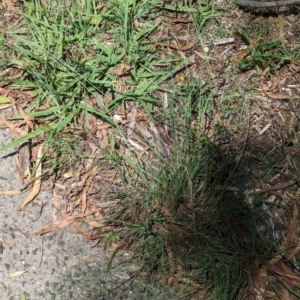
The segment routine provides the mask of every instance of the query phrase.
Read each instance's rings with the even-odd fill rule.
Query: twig
[[[49,202],[47,200],[46,202],[41,204],[40,209],[38,215],[38,217],[34,220],[31,222],[35,222],[41,217],[44,206]]]
[[[112,263],[117,253],[126,246],[129,245],[125,243],[123,244],[122,244],[118,246],[117,247],[114,251],[113,254],[112,254],[107,266],[107,271],[109,271],[112,265]]]
[[[237,5],[244,7],[263,8],[269,8],[274,7],[285,6],[300,5],[300,0],[284,0],[278,1],[262,2],[243,0],[237,0]]]
[[[295,180],[291,180],[278,184],[277,185],[263,188],[258,191],[257,191],[253,194],[260,194],[268,192],[282,190],[287,188],[297,183]]]
[[[42,236],[41,245],[41,256],[39,264],[39,268],[41,266],[43,259],[44,250],[43,247],[43,238]]]

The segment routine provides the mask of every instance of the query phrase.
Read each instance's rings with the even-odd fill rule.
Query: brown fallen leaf
[[[20,113],[24,119],[24,120],[29,128],[32,130],[34,129],[33,120],[34,122],[34,117],[30,116],[27,115],[21,106],[18,105],[17,107],[20,112]]]
[[[167,254],[170,268],[169,272],[171,276],[167,278],[166,284],[166,288],[169,288],[174,284],[175,280],[174,276],[175,272],[175,268],[174,257],[173,253],[171,249],[172,248],[168,246],[166,247],[167,251]]]
[[[13,13],[18,15],[19,13],[20,15],[20,12],[18,8],[14,2],[15,1],[7,0],[3,0],[3,4],[4,4],[7,10]]]
[[[26,198],[23,204],[23,207],[33,200],[39,193],[40,191],[41,183],[42,165],[41,161],[43,153],[43,144],[41,144],[38,149],[36,164],[36,180],[34,181],[33,188],[29,195]]]
[[[91,214],[79,214],[75,215],[68,216],[64,219],[55,221],[55,222],[45,225],[42,229],[35,233],[38,235],[43,235],[57,229],[63,228],[71,224],[76,220],[74,219],[83,218]]]
[[[293,241],[296,235],[296,229],[298,224],[297,220],[298,212],[296,204],[294,202],[294,206],[290,226],[287,232],[283,243],[279,250],[280,254],[279,252],[274,258],[273,258],[268,262],[270,266],[275,264],[282,259],[283,255],[283,252],[286,249],[291,248],[289,247],[293,245]],[[280,251],[280,250],[284,250],[283,251]]]
[[[106,150],[107,147],[109,143],[108,130],[106,129],[102,129],[101,131],[102,135],[101,148],[102,150]]]
[[[140,26],[139,21],[135,18],[133,23],[135,28],[137,28],[137,30]]]
[[[116,247],[108,263],[107,270],[107,271],[111,268],[112,264],[113,261],[117,253],[126,246],[128,245],[125,243],[123,244],[122,244]]]
[[[0,104],[0,110],[4,110],[13,106],[15,105],[12,103],[8,103],[6,104]]]
[[[279,261],[279,262],[273,265],[267,264],[269,263],[264,263],[265,266],[270,270],[281,276],[289,285],[295,287],[295,286],[299,286],[300,282],[300,278],[294,273],[292,271],[283,261]]]
[[[24,182],[24,177],[26,177],[28,175],[30,162],[30,155],[29,144],[25,142],[26,143],[21,144],[19,148],[18,154],[15,157],[15,162],[20,178],[21,183],[23,184]]]
[[[19,126],[15,124],[13,124],[4,119],[2,119],[1,118],[0,123],[4,124],[2,126],[9,128],[14,135],[16,137],[18,137],[22,136],[23,132],[21,129],[17,128]]]
[[[287,95],[281,94],[275,94],[268,91],[266,87],[263,86],[262,89],[265,94],[270,98],[276,100],[290,100],[295,99],[295,97]]]
[[[8,274],[8,278],[11,278],[19,276],[29,271],[23,270],[20,271],[18,271],[9,275]]]
[[[111,127],[113,127],[109,124],[101,124],[103,125],[99,125],[97,126],[97,130],[100,130],[107,129]]]
[[[253,284],[256,289],[261,292],[266,289],[266,283],[262,278],[262,273],[263,275],[266,271],[266,267],[265,266],[261,266],[263,267],[258,268],[256,272],[254,273],[253,280]]]
[[[85,232],[77,223],[75,220],[72,224],[72,226],[76,229],[78,233],[82,234],[86,239],[90,240],[94,240],[102,238],[106,235],[102,234],[98,234],[96,235],[89,233]]]
[[[240,52],[236,57],[232,63],[233,68],[234,67],[245,57],[250,53],[250,50],[258,44],[259,38],[254,40],[253,40],[248,47]]]
[[[281,293],[282,299],[288,300],[292,300],[290,296],[289,290],[284,286],[282,285],[279,285],[278,287],[280,295]],[[277,296],[276,300],[279,298]]]
[[[0,195],[10,196],[19,195],[23,192],[19,190],[11,190],[9,191],[0,191]]]
[[[15,158],[15,163],[18,173],[19,173],[20,181],[22,184],[23,186],[24,182],[24,172],[21,166],[20,162],[18,158],[18,155],[15,155],[14,160]]]
[[[52,223],[50,224],[45,225],[42,229],[36,232],[37,235],[43,235],[47,233],[51,232],[55,230],[55,228]]]
[[[1,88],[0,86],[0,95],[9,96],[11,92],[11,90],[9,89]],[[7,99],[9,100],[8,102],[4,102],[6,103],[10,102],[10,101],[8,97]]]
[[[88,171],[88,176],[86,177],[87,179],[85,185],[83,189],[82,196],[82,213],[85,213],[87,205],[87,193],[90,187],[90,185],[95,176],[96,176],[100,169],[99,167],[95,166],[89,173]]]
[[[121,76],[122,76],[129,71],[132,67],[124,64],[125,63],[121,63],[121,65],[119,69],[114,69],[109,72],[115,75],[120,77]]]
[[[101,228],[106,226],[106,224],[95,221],[86,221],[86,223],[92,227],[97,228]]]
[[[76,214],[78,215],[74,215],[68,216],[62,220],[58,220],[53,223],[54,226],[58,228],[63,228],[71,224],[75,219],[82,218],[86,217],[88,215],[80,214]]]
[[[281,247],[284,249],[286,249],[293,245],[293,242],[296,236],[296,231],[298,223],[297,219],[298,215],[298,211],[297,207],[296,202],[294,204],[291,221],[290,226],[285,236],[285,239]]]
[[[65,178],[68,179],[73,177],[74,175],[73,171],[69,171],[63,174],[64,179]]]

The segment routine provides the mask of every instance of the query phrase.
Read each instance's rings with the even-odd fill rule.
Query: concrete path
[[[23,211],[18,210],[29,192],[16,196],[0,196],[0,300],[8,300],[27,299],[31,300],[52,299],[60,299],[64,300],[71,299],[99,300],[120,299],[162,299],[146,292],[147,288],[140,283],[135,282],[131,286],[121,284],[129,277],[127,272],[119,272],[113,276],[105,273],[108,257],[101,246],[91,247],[95,242],[88,242],[70,226],[52,233],[41,236],[34,234],[45,225],[52,222],[52,195],[44,191]],[[21,185],[14,161],[13,148],[5,153],[1,153],[0,174],[0,191],[20,189]],[[13,140],[8,130],[0,129],[0,145],[4,145]],[[41,213],[41,205],[44,206]]]

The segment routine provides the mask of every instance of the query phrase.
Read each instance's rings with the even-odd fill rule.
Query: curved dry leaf
[[[296,203],[294,203],[294,204],[291,221],[290,226],[286,234],[285,239],[282,245],[283,250],[284,249],[289,248],[292,244],[293,246],[293,241],[296,236],[296,231],[298,223],[297,219],[298,215],[298,211]]]
[[[132,68],[132,67],[123,63],[121,63],[121,65],[119,69],[113,69],[109,72],[117,76],[122,76]]]
[[[293,245],[293,241],[296,236],[296,231],[298,223],[297,219],[298,215],[297,205],[294,202],[294,204],[291,221],[290,226],[285,236],[285,239],[283,243],[280,248],[280,249],[284,250],[289,248]],[[280,250],[279,253],[268,262],[270,264],[268,265],[273,265],[280,261],[282,259],[283,255]]]
[[[29,144],[26,142],[25,141],[19,148],[18,155],[15,156],[15,162],[20,178],[21,183],[23,184],[24,182],[24,178],[28,173],[30,162],[30,155]]]
[[[12,190],[10,191],[0,191],[0,195],[10,196],[19,195],[22,193],[20,190]]]
[[[42,235],[50,232],[54,230],[59,228],[63,228],[69,225],[73,222],[78,218],[84,218],[87,216],[91,215],[91,213],[89,214],[79,214],[68,216],[64,219],[60,220],[56,220],[55,222],[45,225],[42,229],[35,233],[38,235]]]
[[[126,246],[128,245],[125,243],[122,244],[118,245],[115,249],[108,263],[107,270],[107,271],[111,268],[112,264],[113,261],[117,253],[121,250]]]
[[[269,92],[266,87],[263,86],[262,89],[265,94],[270,98],[276,100],[290,100],[295,99],[295,97],[287,95]]]
[[[3,110],[11,107],[15,104],[9,103],[11,104],[0,104],[0,110]]]
[[[100,168],[96,166],[92,169],[92,170],[85,175],[85,185],[83,189],[82,196],[82,213],[84,213],[86,209],[87,205],[87,193],[90,187],[90,185],[92,181],[95,176],[99,172]]]
[[[20,112],[20,113],[24,119],[24,120],[28,126],[29,128],[33,130],[33,126],[34,128],[33,123],[34,117],[30,116],[27,115],[21,106],[17,106],[17,107]]]
[[[25,200],[23,206],[27,205],[30,202],[39,194],[41,185],[42,164],[41,161],[41,160],[43,152],[43,145],[42,143],[39,147],[37,154],[36,166],[37,166],[36,174],[36,178],[37,178],[34,183],[32,191],[30,193]]]
[[[87,221],[87,224],[95,228],[99,228],[107,226],[103,223],[98,222],[94,221]]]
[[[68,179],[73,177],[74,175],[75,174],[71,171],[64,173],[63,176],[64,178]]]
[[[20,15],[20,12],[18,8],[14,2],[15,1],[8,0],[4,0],[3,3],[8,11],[12,12],[13,13],[18,15],[19,13]]]
[[[105,129],[103,129],[101,130],[102,134],[101,149],[104,150],[107,148],[109,142],[108,135],[108,131]]]
[[[50,224],[48,224],[42,228],[42,229],[35,233],[35,234],[39,235],[43,235],[52,231],[55,230],[55,229],[52,223]]]
[[[19,126],[17,125],[16,125],[4,119],[1,119],[0,122],[3,124],[4,128],[6,127],[10,129],[13,134],[17,137],[23,136],[22,135],[23,131],[21,129],[17,128]]]
[[[249,54],[251,49],[257,45],[259,41],[259,38],[255,39],[254,39],[249,46],[245,49],[244,49],[238,53],[235,59],[233,60],[232,65],[233,67],[237,66],[238,63]]]
[[[104,237],[104,235],[103,234],[99,234],[95,235],[84,231],[77,223],[75,220],[72,224],[72,226],[76,229],[78,233],[82,234],[86,239],[93,240],[99,239]]]
[[[65,219],[61,220],[58,220],[53,223],[53,225],[57,227],[62,228],[67,226],[73,222],[74,222],[75,219],[79,218],[83,218],[91,214],[78,214],[76,215],[67,216]]]
[[[23,270],[19,271],[18,271],[7,276],[10,278],[16,277],[21,275],[29,271]]]

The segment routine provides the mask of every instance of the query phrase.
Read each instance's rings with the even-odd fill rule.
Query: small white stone
[[[116,115],[113,116],[113,119],[118,123],[120,123],[122,120],[122,116],[116,114]]]

